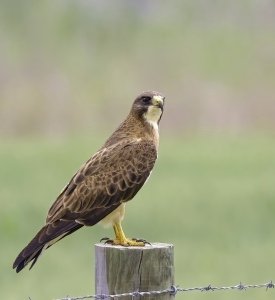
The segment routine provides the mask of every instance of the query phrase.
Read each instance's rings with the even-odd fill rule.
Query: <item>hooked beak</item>
[[[158,95],[154,95],[156,96],[153,96],[152,100],[152,104],[155,106],[159,107],[159,108],[163,109],[165,97]]]

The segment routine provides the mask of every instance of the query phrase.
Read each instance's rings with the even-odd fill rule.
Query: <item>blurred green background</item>
[[[63,240],[45,253],[30,273],[27,269],[17,275],[11,268],[14,258],[44,223],[47,210],[62,188],[82,163],[97,150],[128,112],[135,96],[142,91],[150,89],[157,90],[166,95],[165,113],[161,123],[161,138],[159,159],[149,182],[128,206],[124,227],[129,236],[139,236],[150,241],[174,243],[175,250],[176,283],[184,287],[246,283],[264,283],[275,278],[274,258],[275,166],[275,5],[271,0],[216,1],[212,0],[136,1],[65,0],[51,1],[24,1],[2,0],[0,4],[0,197],[1,204],[0,217],[1,250],[0,263],[0,299],[50,299],[94,293],[94,260],[93,245],[104,236],[112,236],[112,231],[98,226],[84,229]],[[177,298],[200,299],[274,299],[274,292],[261,290],[179,294]]]

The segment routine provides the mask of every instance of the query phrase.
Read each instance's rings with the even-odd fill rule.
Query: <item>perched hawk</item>
[[[101,221],[106,224],[110,224],[114,227],[115,239],[111,242],[116,245],[131,246],[145,246],[143,241],[126,238],[121,225],[125,210],[125,203],[133,198],[146,181],[150,174],[156,161],[159,141],[158,125],[162,115],[165,97],[157,92],[150,91],[143,93],[136,98],[128,116],[108,139],[100,150],[96,153],[78,170],[50,208],[46,220],[46,224],[20,253],[16,259],[13,265],[17,272],[21,271],[32,260],[31,268],[36,262],[42,251],[48,248],[61,239],[77,230],[83,226],[92,226]]]

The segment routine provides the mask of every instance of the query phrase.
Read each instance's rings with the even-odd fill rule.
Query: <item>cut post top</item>
[[[145,244],[145,246],[133,246],[129,247],[118,245],[114,245],[101,243],[97,243],[96,245],[95,243],[95,247],[108,248],[114,248],[124,250],[136,250],[134,249],[143,250],[151,250],[154,248],[169,248],[174,247],[173,244],[163,243],[155,243]]]
[[[95,244],[96,262],[96,294],[101,295],[115,295],[125,293],[142,292],[146,292],[166,290],[174,284],[174,257],[173,253],[174,247],[172,244],[160,243],[154,243],[143,246],[134,246],[129,247],[106,244]],[[168,293],[158,295],[153,295],[147,296],[146,300],[171,300],[174,296]],[[132,300],[131,296],[126,296],[123,300]],[[137,300],[141,297],[136,297]]]

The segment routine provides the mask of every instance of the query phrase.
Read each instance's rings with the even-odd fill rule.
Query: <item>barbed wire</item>
[[[97,299],[101,300],[106,299],[110,299],[121,298],[129,296],[133,298],[143,296],[147,296],[167,294],[175,295],[179,292],[190,292],[194,291],[207,292],[212,291],[233,290],[237,290],[244,291],[250,289],[265,288],[267,292],[267,290],[275,287],[274,283],[272,281],[262,284],[243,284],[240,282],[239,284],[231,286],[220,286],[222,287],[212,286],[210,283],[208,286],[200,287],[185,288],[173,285],[169,288],[163,290],[153,291],[140,291],[125,293],[110,295],[105,294],[95,295],[82,296],[72,297],[68,297],[57,299],[55,300],[74,300]]]

